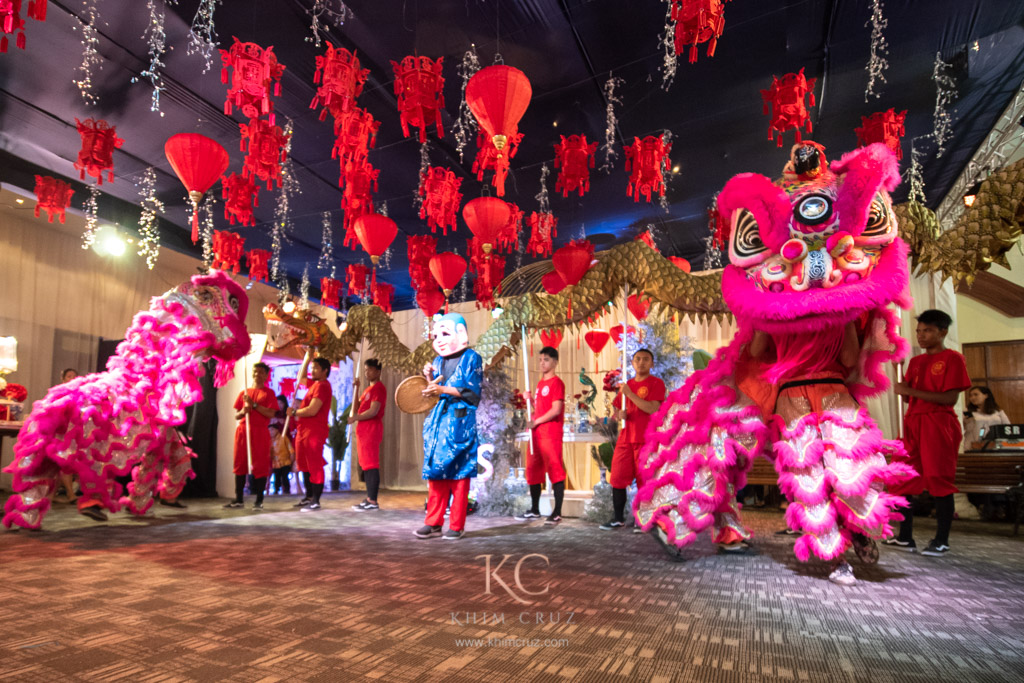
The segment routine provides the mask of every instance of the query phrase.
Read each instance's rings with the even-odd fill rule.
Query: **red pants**
[[[363,436],[357,433],[356,447],[359,466],[363,471],[371,469],[376,469],[380,467],[379,460],[380,438],[375,438],[371,435]]]
[[[252,475],[257,478],[264,478],[269,476],[271,465],[270,450],[271,444],[269,431],[265,430],[251,430],[250,435],[250,441],[252,452]],[[233,475],[245,475],[249,473],[249,460],[244,419],[236,429],[234,440],[233,467]]]
[[[566,480],[566,472],[562,457],[562,424],[554,423],[558,430],[542,429],[547,425],[542,425],[533,431],[533,445],[536,449],[530,448],[527,455],[526,480],[529,485],[543,484],[546,470],[552,484]]]
[[[889,487],[890,492],[900,495],[917,495],[926,490],[934,497],[941,497],[958,492],[954,482],[959,448],[962,437],[960,423],[952,412],[932,412],[905,416],[903,442],[908,455],[906,462],[918,472],[919,476]]]
[[[627,489],[635,477],[638,486],[642,484],[638,460],[643,443],[630,443],[620,439],[617,443],[613,455],[609,484],[614,488]]]
[[[444,514],[448,506],[449,497],[452,496],[449,521],[449,529],[456,531],[464,531],[467,509],[470,478],[456,480],[428,480],[429,493],[427,514],[425,523],[430,526],[439,527],[443,525]]]
[[[323,456],[323,450],[327,437],[327,433],[321,434],[311,433],[300,426],[296,434],[295,448],[297,465],[300,472],[309,473],[311,483],[318,484],[324,483],[324,469],[326,462]]]

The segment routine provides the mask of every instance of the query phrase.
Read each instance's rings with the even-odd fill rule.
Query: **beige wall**
[[[1001,341],[1010,341],[1024,339],[1024,318],[1008,318],[988,306],[962,295],[957,295],[957,322],[961,343],[975,343]],[[991,273],[1024,287],[1024,257],[1018,248],[1013,248],[1008,255],[1011,271],[997,265],[991,268]]]

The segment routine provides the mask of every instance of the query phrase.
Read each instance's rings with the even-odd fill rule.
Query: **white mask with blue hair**
[[[432,345],[435,352],[442,357],[447,357],[463,351],[469,346],[467,325],[463,315],[456,313],[448,313],[436,319],[433,326],[433,340]]]

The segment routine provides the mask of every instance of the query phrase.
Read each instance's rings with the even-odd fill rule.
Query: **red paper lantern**
[[[392,307],[392,301],[394,292],[394,288],[392,285],[380,282],[377,282],[372,285],[372,300],[373,304],[381,308],[385,313],[390,314],[393,312]]]
[[[228,153],[221,144],[210,138],[196,133],[179,133],[168,139],[164,145],[165,154],[177,176],[185,187],[193,206],[192,225],[192,242],[198,241],[198,208],[204,194],[222,176],[229,163]]]
[[[581,197],[590,189],[590,169],[595,167],[595,153],[599,143],[595,142],[587,144],[586,135],[572,135],[568,137],[561,135],[561,142],[555,145],[555,156],[554,165],[556,169],[560,169],[556,184],[556,192],[560,191],[563,197],[567,197],[569,192],[576,190]]]
[[[430,258],[436,254],[436,238],[430,235],[416,235],[407,237],[407,253],[409,264],[410,279],[412,287],[418,291],[434,287],[436,284],[430,272],[429,265]]]
[[[18,33],[15,40],[18,49],[24,49],[26,44],[24,32],[25,21],[20,17],[22,0],[0,0],[0,29],[6,34]],[[47,0],[31,0],[28,5],[27,17],[40,21],[45,21],[47,9]],[[8,49],[8,39],[5,34],[0,40],[0,53],[6,53]]]
[[[328,109],[336,120],[343,114],[355,108],[355,100],[361,93],[370,69],[362,69],[355,52],[350,52],[344,48],[335,48],[328,43],[325,55],[315,57],[316,67],[314,78],[314,84],[321,84],[309,107],[314,109],[321,105],[325,108],[320,112],[319,119],[324,121]]]
[[[691,272],[691,266],[690,262],[686,259],[681,257],[673,256],[669,256],[668,259],[674,265],[684,272],[689,273]]]
[[[707,56],[713,58],[717,43],[724,30],[724,4],[730,0],[672,0],[672,18],[676,23],[674,40],[675,54],[680,55],[689,44],[689,63],[696,63],[698,56],[698,44],[705,42],[709,42]]]
[[[213,257],[212,267],[221,270],[230,270],[237,274],[240,268],[240,262],[243,252],[244,238],[240,235],[226,231],[215,231],[212,239]]]
[[[224,216],[233,226],[237,220],[242,225],[247,225],[251,226],[255,224],[253,213],[254,206],[258,206],[258,195],[259,189],[250,178],[233,173],[229,176],[222,178],[222,197],[225,201]]]
[[[373,213],[361,216],[355,220],[354,227],[355,234],[363,248],[369,255],[374,266],[378,265],[380,258],[389,247],[397,235],[398,229],[397,224],[388,217]]]
[[[321,305],[338,310],[343,287],[343,283],[336,279],[328,277],[321,278]]]
[[[265,49],[254,43],[242,43],[235,37],[235,42],[229,50],[220,50],[223,65],[221,76],[222,83],[229,83],[228,70],[232,69],[230,83],[224,108],[224,114],[230,116],[234,107],[238,107],[247,118],[254,119],[267,114],[271,126],[274,122],[273,105],[270,99],[272,83],[275,97],[280,95],[280,79],[286,67],[278,63],[271,46]]]
[[[499,233],[496,247],[510,254],[515,250],[519,241],[519,234],[521,231],[524,213],[515,203],[508,203],[510,214],[509,220]]]
[[[645,230],[634,238],[635,241],[641,241],[647,245],[652,249],[656,251],[659,251],[654,240],[653,234],[650,229]]]
[[[476,174],[477,180],[483,182],[485,172],[494,171],[493,183],[497,196],[504,196],[504,183],[509,170],[508,161],[515,157],[523,136],[520,132],[508,137],[505,149],[500,152],[495,146],[493,142],[481,133],[477,141],[479,150],[470,171]],[[504,162],[500,163],[498,158],[505,154]]]
[[[285,377],[280,380],[280,394],[282,394],[289,398],[294,395],[296,386],[297,378],[289,377]]]
[[[497,152],[495,159],[496,185],[498,197],[504,195],[503,182],[497,183],[498,177],[504,178],[508,170],[509,156],[505,151],[509,139],[517,135],[519,122],[528,107],[532,94],[532,88],[528,79],[523,72],[513,67],[501,64],[483,68],[471,77],[465,89],[465,101],[477,120],[481,128],[490,139]]]
[[[542,285],[546,292],[552,295],[555,295],[562,291],[567,285],[557,272],[553,271],[542,276],[541,281]]]
[[[610,338],[609,333],[603,330],[590,330],[584,335],[584,339],[587,345],[590,347],[594,354],[599,354],[606,346]]]
[[[253,249],[246,254],[249,271],[249,280],[269,282],[269,271],[268,267],[269,261],[272,255],[270,251],[262,249]]]
[[[433,288],[419,290],[416,295],[416,304],[426,317],[431,317],[437,313],[445,303],[445,295],[439,289]]]
[[[509,203],[495,197],[481,197],[467,202],[462,212],[463,218],[470,230],[475,236],[484,254],[490,254],[502,233],[512,218],[512,212]]]
[[[884,143],[889,149],[895,153],[898,159],[902,159],[902,149],[900,143],[901,139],[905,134],[905,125],[906,109],[897,114],[891,107],[888,111],[874,113],[867,117],[861,116],[862,122],[861,126],[855,129],[859,147],[863,147],[873,143],[880,142]]]
[[[81,138],[82,145],[74,166],[80,173],[80,179],[84,180],[86,173],[95,178],[99,186],[103,184],[102,174],[105,169],[108,174],[108,181],[113,182],[113,162],[112,158],[113,150],[122,146],[125,141],[116,135],[116,126],[111,126],[104,120],[87,119],[83,122],[76,118],[76,126]]]
[[[429,268],[436,281],[444,292],[446,298],[449,297],[465,273],[467,265],[463,258],[451,252],[443,252],[431,257],[429,264]]]
[[[771,114],[768,139],[773,140],[776,130],[779,134],[776,147],[783,147],[783,134],[786,130],[795,129],[796,133],[795,143],[801,143],[800,127],[804,125],[808,134],[812,133],[812,124],[807,107],[815,106],[815,98],[813,90],[816,79],[805,79],[803,67],[798,73],[787,73],[780,79],[774,76],[771,88],[761,91],[764,104],[764,114]]]
[[[290,137],[278,126],[272,125],[261,119],[251,119],[248,124],[240,124],[241,136],[241,151],[248,151],[243,167],[243,175],[247,177],[255,176],[266,182],[268,191],[275,182],[279,188],[282,182],[281,166],[287,159],[287,147]]]
[[[440,167],[430,167],[421,177],[419,193],[423,198],[419,215],[421,219],[426,218],[431,231],[435,232],[438,227],[442,228],[443,234],[447,235],[447,229],[456,229],[456,215],[463,196],[459,191],[463,179],[457,177],[451,170]]]
[[[474,293],[478,308],[485,307],[493,310],[496,304],[495,297],[500,295],[506,260],[503,256],[492,255],[485,257],[478,270],[478,276],[474,284]]]
[[[620,324],[610,328],[609,333],[612,340],[615,344],[620,344],[623,334],[624,325]],[[639,331],[635,326],[630,325],[625,328],[626,334],[634,336],[639,340],[641,337]]]
[[[344,188],[341,204],[341,208],[345,211],[343,223],[346,234],[343,242],[345,246],[355,245],[358,240],[354,231],[355,221],[360,217],[373,212],[372,192],[377,190],[378,186],[377,181],[380,171],[376,169],[366,160],[353,160],[344,165],[338,185]]]
[[[567,245],[554,252],[552,260],[555,270],[567,286],[575,286],[590,268],[593,254],[593,245],[587,240],[579,241],[573,240]],[[568,303],[567,316],[572,319],[572,301],[570,296]]]
[[[355,263],[348,266],[346,271],[348,283],[348,290],[350,295],[365,298],[370,292],[367,282],[371,274],[370,269],[362,263]]]
[[[553,245],[552,238],[557,235],[556,229],[558,219],[551,213],[542,213],[532,212],[527,222],[531,230],[531,235],[526,248],[527,253],[537,256],[551,256]]]
[[[46,211],[48,218],[48,222],[52,223],[55,215],[59,217],[61,224],[65,223],[65,212],[70,203],[74,190],[67,182],[48,176],[35,175],[35,192],[37,196],[37,202],[34,213],[35,217],[39,217],[41,210]]]
[[[648,299],[639,297],[635,294],[630,294],[627,300],[627,306],[630,312],[639,320],[644,320],[648,316],[652,302]]]
[[[356,106],[349,110],[338,114],[335,118],[334,131],[336,138],[331,157],[338,159],[342,167],[347,163],[354,160],[360,161],[366,159],[369,149],[375,146],[376,135],[380,125],[369,112]]]
[[[639,201],[641,193],[649,203],[653,192],[663,196],[665,192],[664,178],[663,174],[669,163],[668,156],[671,150],[671,144],[666,144],[662,136],[647,136],[642,140],[635,137],[633,145],[625,149],[626,157],[625,170],[631,172],[629,184],[627,190],[627,196],[633,197],[635,202]]]
[[[552,329],[548,330],[542,330],[539,334],[540,340],[544,346],[552,347],[557,349],[564,338],[564,332],[560,329]]]
[[[419,143],[426,142],[426,127],[435,124],[438,137],[443,137],[442,121],[440,114],[444,107],[443,89],[444,81],[442,76],[443,56],[433,62],[429,57],[411,55],[404,58],[401,63],[390,61],[395,75],[394,90],[398,99],[397,103],[404,137],[409,137],[409,125],[419,128]]]

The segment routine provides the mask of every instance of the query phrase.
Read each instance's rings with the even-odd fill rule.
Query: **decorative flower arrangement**
[[[5,399],[16,402],[23,402],[27,397],[27,389],[22,385],[15,383],[7,383],[5,387],[0,391],[0,395]]]
[[[511,399],[511,403],[513,410],[525,410],[527,406],[527,399],[523,392],[517,391],[513,391]]]
[[[610,393],[618,392],[621,381],[621,369],[616,369],[605,374],[603,381],[603,390]]]

